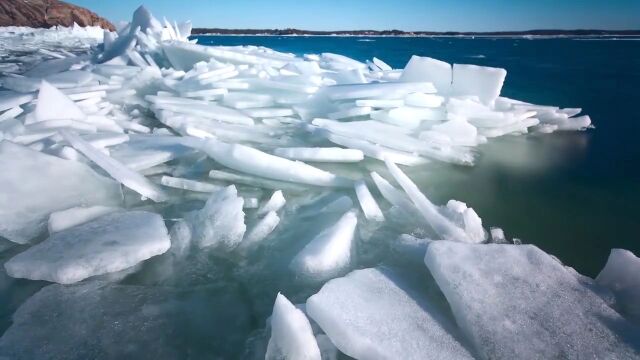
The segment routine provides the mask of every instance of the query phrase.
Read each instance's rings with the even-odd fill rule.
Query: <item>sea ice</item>
[[[450,64],[442,61],[427,57],[422,57],[413,55],[405,67],[399,80],[405,82],[431,82],[435,87],[439,94],[448,94],[450,90],[452,81],[452,69]]]
[[[347,212],[333,225],[314,237],[295,257],[290,264],[290,268],[298,275],[308,280],[319,281],[326,280],[339,275],[350,265],[352,257],[352,245],[357,222],[356,212],[352,210]]]
[[[277,212],[286,204],[286,200],[281,190],[276,190],[272,195],[269,200],[262,205],[257,211],[256,214],[261,215],[265,214],[269,212]]]
[[[278,292],[275,302],[271,319],[271,337],[269,341],[265,359],[273,359],[320,360],[321,356],[320,351],[308,319],[302,311],[298,309],[285,297]]]
[[[25,278],[33,280],[44,280],[66,284],[74,283],[89,277],[123,270],[135,265],[142,261],[167,251],[171,244],[163,219],[157,214],[140,211],[116,212],[105,215],[87,223],[55,233],[45,240],[10,259],[5,265],[6,273],[15,278]]]
[[[293,160],[320,162],[357,162],[363,160],[364,156],[362,151],[355,149],[349,149],[337,148],[276,148],[274,151],[274,155]]]
[[[122,200],[121,188],[118,183],[99,175],[83,163],[62,159],[41,153],[7,141],[1,141],[0,146],[0,203],[0,235],[12,241],[23,244],[28,242],[46,230],[49,214],[58,211],[77,206],[110,205],[119,205]]]
[[[616,295],[616,304],[619,308],[621,313],[640,324],[640,259],[631,252],[623,249],[612,249],[608,261],[596,279],[597,283],[610,289]]]
[[[226,250],[232,250],[241,242],[246,229],[243,209],[244,199],[238,197],[236,187],[232,185],[211,194],[205,205],[201,210],[194,211],[186,214],[184,220],[189,227],[193,242],[197,247],[202,248],[212,247],[217,249]]]
[[[356,194],[360,204],[360,206],[367,220],[374,221],[384,221],[384,216],[381,210],[368,188],[366,184],[363,180],[357,180],[354,185]]]
[[[320,291],[308,299],[306,305],[307,313],[325,332],[341,352],[358,359],[422,359],[427,358],[450,359],[473,359],[472,355],[460,342],[459,331],[444,306],[440,306],[425,292],[423,287],[404,280],[397,274],[386,268],[370,268],[351,272],[345,277],[334,279],[325,284]]]
[[[113,212],[118,211],[123,209],[117,207],[113,207],[96,205],[97,206],[85,207],[75,207],[64,210],[51,213],[48,220],[48,228],[49,234],[51,234],[85,223],[103,215]]]
[[[476,96],[486,105],[492,104],[499,95],[501,90],[507,73],[505,69],[472,65],[454,64],[453,67],[452,84],[451,93],[457,96]]]
[[[640,356],[640,330],[627,322],[604,302],[595,292],[584,286],[574,274],[568,271],[556,260],[533,245],[482,244],[467,244],[449,241],[436,241],[429,244],[425,258],[425,262],[448,301],[458,324],[483,359],[546,358],[625,358],[630,359]]]

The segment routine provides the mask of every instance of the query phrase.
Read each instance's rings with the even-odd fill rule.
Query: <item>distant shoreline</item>
[[[209,28],[194,28],[191,35],[227,35],[250,36],[342,36],[365,37],[515,37],[548,37],[599,36],[640,36],[640,30],[539,30],[517,31],[483,32],[442,32],[420,31],[411,32],[399,30],[386,30],[382,31],[370,30],[336,31],[317,31],[293,29],[231,29]]]

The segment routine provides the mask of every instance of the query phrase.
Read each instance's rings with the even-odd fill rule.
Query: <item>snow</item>
[[[43,280],[65,284],[71,284],[93,276],[124,270],[154,256],[160,255],[169,249],[170,241],[167,230],[161,217],[157,214],[140,211],[110,213],[87,223],[55,233],[45,240],[10,259],[5,265],[6,272],[11,277],[35,280]]]
[[[446,298],[460,327],[482,358],[521,358],[525,357],[556,358],[566,357],[577,358],[634,358],[640,355],[639,348],[623,338],[637,336],[639,331],[608,306],[607,303],[556,260],[533,245],[483,244],[467,244],[449,241],[437,241],[429,244],[425,258],[425,262]]]
[[[362,359],[418,359],[435,355],[438,359],[472,359],[470,352],[458,341],[460,337],[459,332],[452,319],[446,314],[446,310],[429,297],[423,286],[404,280],[397,274],[385,268],[370,268],[355,271],[342,278],[332,280],[325,284],[320,291],[307,300],[306,307],[308,314],[326,333],[339,350],[353,358]]]

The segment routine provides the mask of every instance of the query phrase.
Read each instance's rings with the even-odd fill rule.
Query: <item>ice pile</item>
[[[8,276],[77,286],[49,285],[23,304],[0,341],[0,357],[69,357],[70,350],[78,357],[149,357],[149,338],[171,338],[171,320],[182,324],[183,309],[171,309],[171,303],[180,303],[176,288],[189,294],[210,286],[227,289],[241,283],[247,293],[228,301],[262,312],[251,316],[253,324],[273,310],[259,358],[330,359],[341,353],[362,359],[475,358],[587,358],[639,356],[636,326],[639,283],[628,268],[637,268],[638,258],[617,249],[596,282],[575,273],[535,247],[512,245],[499,228],[487,229],[476,212],[460,200],[437,205],[412,181],[410,166],[430,166],[431,161],[473,166],[479,145],[499,136],[587,129],[592,123],[579,109],[535,105],[499,96],[507,73],[504,69],[449,63],[414,55],[403,69],[394,69],[378,58],[363,62],[332,53],[295,55],[255,46],[202,46],[190,39],[191,23],[160,22],[141,6],[117,33],[74,28],[31,31],[11,29],[0,31],[0,47],[16,54],[22,45],[32,52],[1,59],[18,65],[2,68],[0,99],[0,236],[17,244],[1,258]],[[152,332],[120,351],[104,352],[125,333],[117,330],[120,324],[146,323]],[[50,325],[41,327],[38,320],[52,312],[67,330],[82,321],[81,334],[61,340]],[[379,267],[350,271],[378,264],[388,249],[408,270]],[[169,358],[193,353],[190,340],[170,341]],[[82,318],[73,311],[94,311],[103,306],[98,317]],[[219,343],[219,351],[206,357],[238,355]],[[79,55],[64,47],[80,42],[87,53]],[[81,339],[90,333],[105,339],[103,343]],[[307,306],[294,306],[279,290]],[[196,326],[199,343],[210,343],[200,337],[207,332]],[[47,59],[33,66],[35,53]],[[50,345],[30,347],[29,341]],[[258,335],[247,343],[260,343]]]

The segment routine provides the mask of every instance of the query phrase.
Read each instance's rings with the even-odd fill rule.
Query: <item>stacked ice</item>
[[[172,337],[172,320],[184,325],[181,317],[194,306],[182,297],[209,286],[227,288],[240,283],[252,284],[242,291],[225,291],[225,303],[242,307],[242,314],[276,300],[267,330],[248,340],[246,349],[257,349],[257,358],[330,359],[341,353],[361,359],[480,358],[631,358],[640,356],[637,327],[639,282],[627,270],[640,264],[635,255],[617,249],[596,282],[577,274],[537,248],[510,244],[499,227],[487,231],[475,210],[454,199],[440,206],[426,196],[405,170],[433,162],[473,165],[477,146],[497,136],[587,129],[592,122],[579,110],[531,104],[499,96],[507,73],[503,69],[448,63],[414,55],[404,69],[393,69],[377,57],[365,63],[332,53],[299,56],[254,46],[202,46],[189,39],[191,23],[160,22],[143,7],[116,33],[74,28],[31,31],[11,29],[0,33],[0,46],[13,50],[27,36],[44,47],[37,53],[48,58],[18,76],[19,69],[33,60],[33,52],[18,66],[1,68],[0,107],[0,237],[18,244],[1,256],[8,276],[78,286],[49,285],[22,305],[0,342],[0,357],[149,357],[146,336],[136,344],[118,324],[148,323],[160,337]],[[56,336],[53,327],[39,323],[50,310],[71,330],[77,320],[89,331],[79,336]],[[380,267],[352,271],[375,263],[390,248],[401,260],[396,269]],[[80,55],[50,45],[91,44],[86,38],[101,40],[88,54]],[[174,339],[168,357],[195,354],[190,346]],[[284,295],[256,290],[265,284],[307,304],[296,308]],[[107,307],[96,317],[73,317],[74,309],[87,312],[100,305]],[[120,352],[107,349],[126,336],[128,345]],[[105,342],[89,340],[95,330]]]

